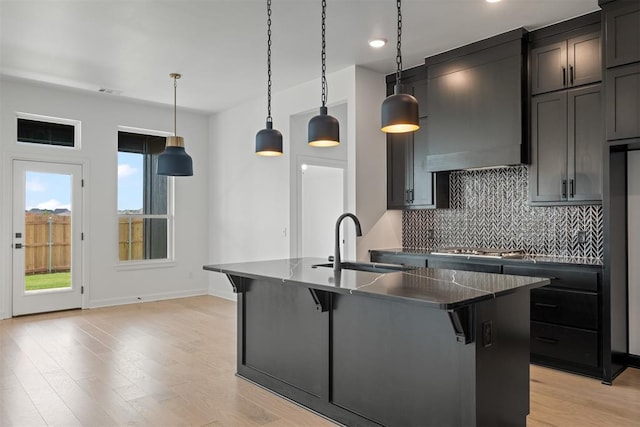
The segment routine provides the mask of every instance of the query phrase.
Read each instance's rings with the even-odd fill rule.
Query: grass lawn
[[[50,289],[70,287],[71,281],[70,272],[62,272],[58,273],[25,275],[26,290],[28,291]]]

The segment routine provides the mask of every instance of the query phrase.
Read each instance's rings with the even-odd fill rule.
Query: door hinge
[[[84,294],[84,286],[81,286],[81,294]]]
[[[84,179],[81,179],[81,187],[84,187],[85,182]]]
[[[81,239],[83,242],[84,238],[84,234],[85,233],[81,232]]]

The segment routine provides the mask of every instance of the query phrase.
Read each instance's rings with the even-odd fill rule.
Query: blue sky
[[[46,209],[71,209],[70,175],[45,173],[27,171],[26,175],[25,202],[25,211],[33,208]],[[137,210],[142,208],[143,180],[143,154],[118,152],[118,210]]]
[[[143,155],[134,153],[118,152],[118,210],[137,210],[142,209],[143,201]]]
[[[29,210],[33,208],[46,209],[66,209],[71,210],[71,200],[70,175],[47,173],[43,173],[27,171],[26,175],[25,202],[25,210]]]

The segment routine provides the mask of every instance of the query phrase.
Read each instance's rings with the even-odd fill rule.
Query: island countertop
[[[210,265],[203,266],[204,270],[212,271],[252,279],[267,279],[287,285],[301,286],[344,294],[355,294],[381,298],[389,298],[446,310],[450,310],[515,292],[543,286],[550,283],[549,279],[543,278],[429,268],[418,268],[414,270],[383,273],[359,271],[344,269],[338,274],[334,273],[333,268],[315,266],[327,262],[320,258],[294,258],[276,260]]]

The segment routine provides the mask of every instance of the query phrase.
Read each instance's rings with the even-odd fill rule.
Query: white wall
[[[85,308],[206,293],[208,289],[208,274],[201,269],[208,260],[207,236],[209,224],[207,196],[209,179],[208,150],[208,121],[205,115],[178,110],[178,127],[185,140],[186,150],[194,159],[194,177],[175,178],[175,264],[169,267],[126,270],[116,269],[118,237],[116,187],[117,183],[117,137],[118,125],[161,131],[173,131],[172,107],[137,102],[114,96],[36,84],[14,79],[2,79],[0,83],[0,189],[1,193],[0,246],[0,317],[11,317],[11,236],[12,158],[77,161],[85,164],[84,255],[84,279],[85,293],[83,303]],[[30,113],[82,121],[82,148],[78,150],[64,150],[16,143],[16,112]]]
[[[638,262],[640,259],[640,151],[630,151],[628,155],[628,256],[628,281],[629,291],[628,295],[629,301],[629,351],[631,354],[640,355],[640,263]]]
[[[291,118],[296,115],[316,113],[320,105],[320,79],[273,93],[272,110],[274,127],[283,133],[284,154],[276,158],[265,158],[255,155],[255,133],[264,127],[266,113],[265,98],[260,98],[212,116],[210,120],[210,263],[238,262],[265,259],[289,258],[290,254],[289,230],[293,221],[292,206],[297,203],[297,192],[290,190],[297,174],[292,152],[306,154],[306,139],[292,139]],[[400,246],[400,215],[392,213],[386,219],[386,154],[383,134],[379,131],[380,106],[385,94],[384,75],[353,66],[328,75],[329,97],[328,101],[329,115],[337,105],[346,104],[348,120],[340,125],[346,129],[347,168],[345,177],[347,184],[345,211],[355,212],[361,220],[365,236],[357,241],[357,255],[354,249],[344,258],[368,259],[367,250],[374,247],[363,247],[363,242],[376,241],[375,248]],[[210,294],[230,298],[235,297],[225,276],[211,272]],[[303,151],[293,148],[291,144],[302,144]],[[320,148],[316,156],[327,157]]]

